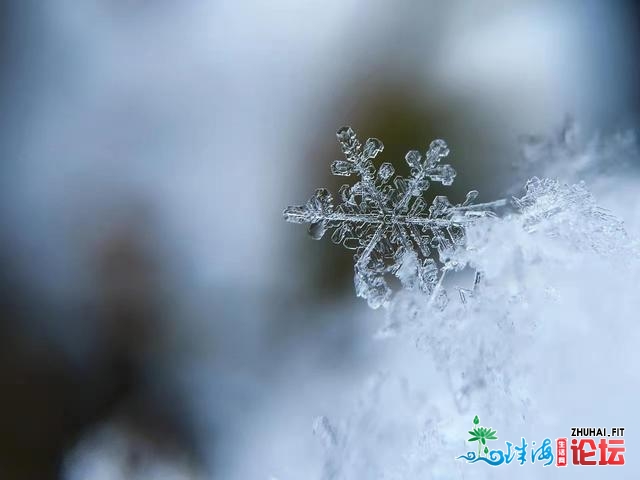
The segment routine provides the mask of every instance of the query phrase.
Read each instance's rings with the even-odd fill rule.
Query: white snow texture
[[[632,194],[640,184],[629,165],[638,160],[634,136],[627,134],[582,142],[575,126],[568,125],[556,139],[527,138],[524,151],[523,171],[536,170],[540,178],[532,177],[510,203],[512,208],[498,216],[488,213],[474,216],[472,222],[463,222],[469,201],[451,208],[445,220],[461,228],[455,242],[435,246],[439,255],[431,262],[420,248],[452,225],[411,231],[410,226],[441,217],[421,208],[411,212],[384,209],[352,212],[378,219],[374,229],[390,249],[391,268],[376,267],[378,289],[384,272],[397,274],[405,285],[412,285],[429,264],[431,277],[426,288],[407,288],[392,296],[388,290],[358,288],[358,263],[364,250],[356,250],[356,285],[360,296],[374,295],[373,306],[386,305],[388,322],[379,332],[395,351],[385,371],[375,374],[349,414],[338,413],[336,418],[318,417],[313,430],[322,441],[325,457],[322,480],[372,479],[399,480],[510,478],[640,478],[636,456],[640,425],[636,407],[640,389],[640,360],[638,316],[640,309],[640,250],[638,242],[638,201]],[[492,447],[503,448],[505,439],[517,443],[523,437],[540,445],[545,438],[569,437],[571,427],[625,427],[626,466],[546,468],[539,464],[488,466],[454,459],[476,448],[466,441],[475,414],[499,433]],[[318,207],[312,215],[313,198],[305,207],[290,207],[285,213],[289,220],[325,223],[323,229],[335,219]],[[445,288],[443,273],[464,268],[478,273],[472,290],[456,289],[455,282]],[[353,199],[354,186],[343,200],[356,210],[385,189],[360,181],[362,203]],[[361,216],[347,228],[368,232],[356,247],[366,249],[374,235]],[[614,213],[601,208],[598,203],[618,207]],[[345,162],[333,172],[354,168]],[[391,219],[395,213],[404,215],[402,222]],[[421,200],[424,189],[414,193]],[[448,290],[448,302],[440,301]]]

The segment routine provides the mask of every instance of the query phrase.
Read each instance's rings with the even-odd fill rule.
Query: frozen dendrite
[[[596,412],[609,393],[608,385],[629,386],[629,370],[616,371],[597,357],[583,352],[613,351],[622,364],[638,364],[633,315],[640,307],[637,286],[640,275],[640,252],[632,229],[626,233],[622,221],[597,204],[596,197],[618,196],[621,174],[605,182],[601,193],[593,196],[581,181],[536,177],[519,184],[510,211],[503,215],[464,224],[464,247],[449,251],[442,265],[465,265],[482,272],[482,283],[468,303],[451,304],[444,311],[433,307],[433,296],[407,288],[391,300],[384,334],[397,336],[381,363],[385,373],[378,375],[349,412],[317,418],[313,431],[325,447],[322,480],[346,480],[368,478],[400,480],[493,478],[490,471],[454,462],[455,457],[468,449],[465,419],[478,412],[502,428],[519,435],[567,428],[567,418],[578,418],[586,412],[562,401],[573,395],[592,400],[582,405]],[[570,173],[575,162],[582,166],[579,157],[552,154],[544,161],[549,165],[570,161],[564,168]],[[410,278],[405,258],[395,275]],[[539,469],[522,470],[525,478],[539,478]],[[605,377],[600,397],[592,382]],[[634,402],[620,402],[617,407],[633,412]],[[635,203],[627,202],[621,212],[636,211]],[[426,355],[421,358],[412,346]],[[601,174],[593,180],[605,181]]]
[[[360,177],[354,185],[343,185],[339,191],[340,204],[334,206],[332,194],[322,187],[302,206],[290,206],[284,210],[284,217],[289,222],[310,224],[309,233],[313,239],[321,239],[327,230],[333,230],[332,241],[355,251],[354,281],[357,295],[366,299],[371,307],[376,308],[387,303],[391,296],[391,290],[385,278],[387,274],[397,275],[405,288],[416,288],[430,295],[440,297],[444,294],[439,287],[446,271],[457,267],[448,260],[451,251],[464,244],[465,226],[475,219],[492,215],[491,208],[504,205],[504,201],[479,204],[472,204],[479,192],[470,190],[463,204],[452,205],[446,196],[436,196],[430,204],[423,198],[432,181],[451,186],[457,172],[449,165],[440,162],[450,151],[443,140],[434,140],[424,156],[414,149],[406,154],[405,159],[410,168],[410,178],[394,177],[394,167],[389,163],[382,163],[377,169],[372,161],[383,149],[382,142],[374,138],[368,139],[363,145],[350,127],[343,127],[336,133],[346,160],[335,160],[330,167],[334,175]]]
[[[540,232],[548,237],[560,239],[577,251],[584,252],[592,252],[604,257],[619,256],[638,257],[637,247],[626,231],[622,221],[597,204],[593,196],[586,188],[584,182],[572,185],[567,184],[554,179],[541,179],[534,177],[525,184],[526,194],[520,198],[514,198],[513,202],[520,215],[520,223],[525,232],[530,233]]]
[[[633,245],[620,220],[600,207],[583,184],[567,184],[554,179],[533,178],[526,183],[524,192],[513,199],[513,212],[467,226],[465,248],[451,253],[458,264],[469,264],[483,271],[483,284],[469,303],[451,305],[443,311],[432,308],[428,297],[417,291],[402,291],[392,299],[388,320],[395,324],[385,333],[397,335],[393,357],[384,359],[384,369],[390,364],[389,374],[375,377],[375,388],[369,388],[348,414],[332,420],[321,416],[314,425],[314,432],[325,448],[322,480],[377,478],[400,480],[493,478],[485,469],[467,469],[451,459],[468,450],[465,424],[459,420],[479,412],[500,427],[528,436],[527,430],[548,428],[548,422],[555,422],[562,399],[576,384],[565,388],[566,370],[580,375],[587,389],[594,376],[575,367],[586,361],[580,353],[583,342],[589,342],[594,352],[603,341],[612,348],[626,343],[626,356],[635,350],[632,341],[624,341],[632,325],[627,316],[638,309],[636,290],[640,257],[632,252]],[[427,355],[423,361],[411,351],[413,344]],[[570,369],[565,366],[569,351],[577,360]],[[561,420],[563,429],[571,409],[565,408]],[[625,373],[618,375],[620,385],[626,385]],[[537,478],[532,468],[530,478]],[[555,382],[546,383],[551,375]]]

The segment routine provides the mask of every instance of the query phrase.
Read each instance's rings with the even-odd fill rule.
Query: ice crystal
[[[555,179],[541,179],[534,177],[525,184],[526,194],[520,198],[514,198],[514,204],[522,215],[522,228],[530,233],[542,228],[547,236],[562,237],[580,251],[592,250],[601,255],[609,255],[620,251],[628,242],[627,234],[621,221],[606,210],[598,206],[593,196],[585,187],[583,182],[573,185],[565,184]]]
[[[332,230],[332,241],[355,251],[354,280],[357,295],[367,300],[371,307],[377,308],[388,303],[392,293],[385,276],[390,274],[397,276],[405,288],[419,290],[433,296],[439,304],[445,305],[444,292],[439,288],[446,272],[458,267],[448,259],[451,251],[463,245],[465,237],[465,227],[476,219],[493,215],[492,208],[504,205],[504,201],[473,204],[478,194],[475,190],[469,192],[463,203],[454,205],[444,196],[436,196],[429,205],[424,196],[432,181],[451,186],[457,173],[451,165],[440,163],[450,152],[444,140],[433,140],[424,156],[417,150],[410,150],[404,157],[410,169],[410,177],[393,176],[395,172],[391,163],[383,163],[376,169],[373,161],[384,148],[380,140],[371,137],[362,145],[351,127],[342,127],[336,134],[346,159],[334,161],[331,166],[332,174],[342,176],[356,175],[360,179],[352,185],[344,184],[339,191],[340,203],[334,206],[332,194],[322,187],[302,206],[290,206],[284,210],[284,217],[289,222],[309,224],[309,234],[314,239],[320,239],[328,230]]]
[[[468,428],[461,420],[479,412],[504,430],[528,437],[530,431],[547,431],[550,423],[560,430],[573,418],[600,414],[599,404],[593,401],[577,416],[574,404],[561,410],[562,398],[575,394],[574,389],[591,393],[594,371],[603,372],[596,357],[586,369],[582,364],[592,357],[581,352],[625,345],[623,358],[631,364],[638,356],[633,340],[626,340],[633,323],[629,321],[640,306],[636,292],[640,271],[640,260],[631,237],[618,218],[599,206],[584,184],[567,184],[554,179],[532,178],[526,183],[523,193],[513,199],[514,210],[508,214],[467,225],[465,248],[452,253],[457,263],[473,265],[483,273],[482,284],[468,303],[453,305],[442,311],[435,309],[429,298],[418,291],[402,291],[391,301],[385,335],[396,335],[392,356],[384,359],[384,368],[392,371],[376,380],[376,390],[366,388],[363,396],[346,415],[317,422],[314,430],[325,447],[322,480],[381,478],[398,480],[495,478],[484,469],[469,469],[451,460],[470,446],[465,441]],[[628,388],[627,372],[616,377],[618,388]],[[533,468],[524,473],[522,478],[540,478]],[[581,381],[567,384],[567,370]],[[631,412],[634,404],[630,402],[623,408]]]
[[[639,180],[627,170],[616,173],[621,164],[611,152],[635,151],[624,137],[606,147],[579,148],[571,133],[564,132],[559,142],[540,142],[539,161],[542,176],[517,183],[511,209],[503,215],[467,216],[465,210],[452,216],[455,221],[462,217],[463,241],[451,244],[465,247],[433,252],[438,277],[455,267],[467,266],[483,276],[466,303],[449,304],[447,309],[438,309],[439,296],[419,288],[405,288],[390,300],[386,324],[380,332],[382,337],[395,336],[371,381],[349,411],[328,412],[317,419],[312,429],[324,448],[321,480],[348,480],[366,478],[397,480],[493,478],[493,471],[469,467],[452,459],[468,449],[466,421],[478,412],[512,438],[549,431],[561,431],[584,418],[607,418],[601,406],[609,402],[612,389],[632,389],[633,368],[615,368],[591,352],[612,351],[618,365],[636,365],[640,360],[640,351],[636,348],[637,329],[632,321],[640,307],[637,285],[640,278],[640,245],[633,230],[616,215],[637,212],[635,196],[620,199],[622,179],[626,180],[635,194]],[[406,250],[398,263],[393,272],[404,285],[416,286],[415,264],[423,261],[419,250]],[[615,410],[633,419],[635,404],[620,397]],[[522,478],[539,478],[539,469],[522,469]],[[388,237],[396,226],[388,221],[381,236]],[[580,404],[563,402],[570,397],[591,399]],[[324,221],[327,229],[332,221],[321,215],[311,220]],[[609,209],[614,196],[621,208]],[[627,398],[638,397],[634,389]],[[593,192],[594,182],[601,190]],[[639,158],[629,153],[630,161]]]

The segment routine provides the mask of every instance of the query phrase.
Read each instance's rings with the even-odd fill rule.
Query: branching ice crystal
[[[585,187],[583,182],[571,186],[554,179],[532,177],[525,185],[526,194],[520,198],[513,198],[514,205],[521,214],[522,226],[528,234],[541,229],[547,236],[562,238],[580,251],[591,250],[603,256],[612,255],[628,249],[629,239],[622,222],[606,210],[598,206],[593,196]]]
[[[452,205],[446,196],[436,196],[429,205],[423,196],[433,181],[447,186],[452,185],[457,172],[449,165],[440,162],[450,153],[444,140],[433,140],[424,156],[414,149],[406,154],[405,159],[410,169],[410,178],[394,177],[395,171],[391,163],[383,163],[376,169],[372,160],[384,149],[381,140],[371,138],[362,144],[350,126],[338,129],[337,136],[346,160],[335,160],[330,167],[334,175],[347,176],[356,175],[360,179],[352,185],[343,185],[339,191],[341,203],[334,207],[332,194],[322,187],[302,206],[290,206],[284,210],[284,218],[289,222],[310,224],[308,233],[316,240],[322,238],[326,231],[333,230],[332,241],[355,251],[354,280],[357,295],[366,299],[371,307],[377,308],[389,301],[392,292],[385,278],[387,274],[397,275],[405,288],[417,288],[443,302],[444,291],[439,287],[446,272],[459,267],[448,260],[452,250],[464,244],[465,226],[475,219],[493,215],[491,209],[505,204],[503,200],[484,204],[472,204],[479,192],[470,190],[462,204]]]

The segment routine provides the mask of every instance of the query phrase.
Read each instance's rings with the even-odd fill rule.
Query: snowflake
[[[382,163],[376,171],[373,160],[383,149],[382,141],[374,138],[368,139],[363,145],[357,138],[351,127],[342,127],[336,134],[346,160],[335,160],[331,166],[332,174],[342,176],[358,175],[359,181],[351,185],[343,185],[339,191],[341,203],[334,207],[332,194],[322,187],[302,206],[290,206],[283,211],[284,217],[289,222],[310,224],[309,233],[313,239],[321,239],[327,230],[333,230],[332,241],[355,251],[354,281],[357,295],[367,300],[372,309],[388,304],[392,292],[385,277],[390,274],[397,277],[405,288],[422,290],[443,306],[447,295],[441,287],[443,278],[447,271],[460,268],[450,257],[451,252],[464,244],[466,225],[476,219],[493,215],[491,208],[504,205],[504,200],[481,204],[472,204],[479,192],[470,190],[462,204],[452,205],[446,196],[436,196],[429,205],[423,196],[433,181],[446,186],[451,186],[457,173],[450,165],[440,163],[450,152],[444,140],[433,140],[424,156],[414,149],[406,154],[405,159],[410,169],[410,178],[394,177],[395,172],[391,163]]]
[[[633,248],[629,249],[630,241],[622,221],[597,204],[595,198],[586,188],[584,182],[570,185],[554,179],[533,177],[525,185],[526,194],[520,198],[514,197],[513,203],[521,215],[522,227],[529,234],[540,230],[549,237],[561,238],[579,251],[593,251],[603,257],[624,252],[629,255],[633,255]]]

